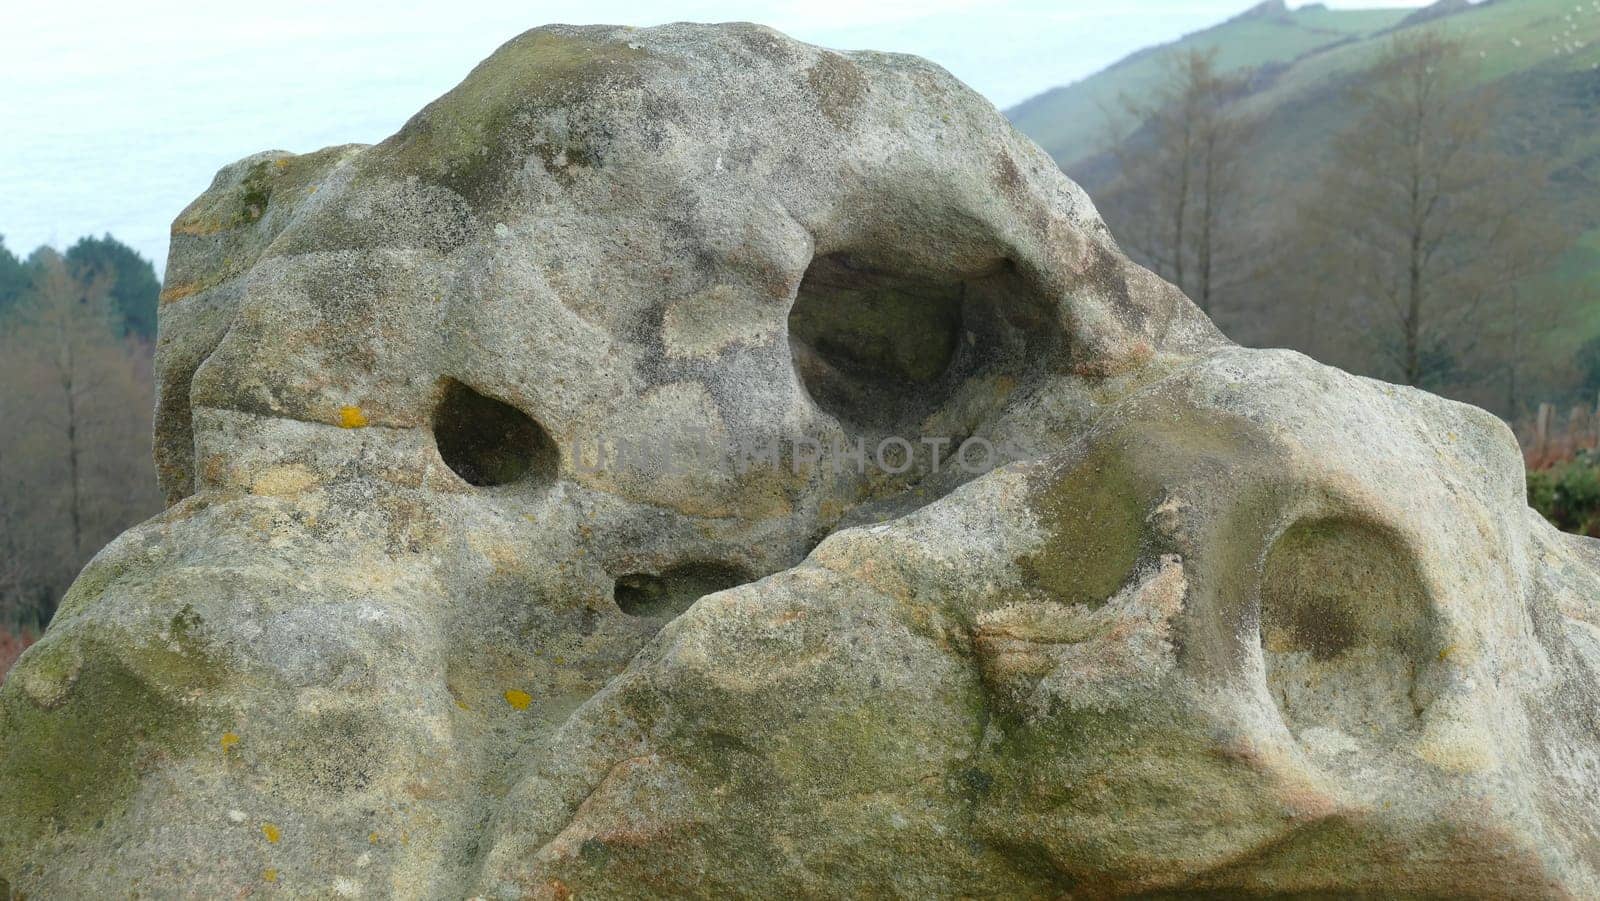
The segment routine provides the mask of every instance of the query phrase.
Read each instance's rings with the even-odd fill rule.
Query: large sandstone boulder
[[[1121,255],[1086,197],[990,106],[935,66],[908,56],[821,51],[760,27],[678,25],[654,29],[545,27],[517,37],[381,145],[258,155],[228,167],[176,223],[161,321],[158,468],[172,506],[100,553],[0,692],[0,885],[27,897],[1058,897],[1300,895],[1575,898],[1600,895],[1600,545],[1556,532],[1525,508],[1520,458],[1509,431],[1482,411],[1328,369],[1296,354],[1231,347],[1181,294]]]

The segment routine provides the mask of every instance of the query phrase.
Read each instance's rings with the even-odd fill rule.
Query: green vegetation
[[[83,282],[91,282],[96,279],[109,279],[109,296],[120,319],[124,334],[138,336],[147,340],[155,338],[157,305],[161,285],[152,265],[131,248],[107,234],[100,238],[83,237],[66,251],[65,258],[74,277]]]
[[[153,265],[128,246],[107,233],[99,238],[84,236],[72,245],[63,256],[71,277],[87,288],[94,287],[108,294],[123,335],[152,341],[156,333],[156,314],[161,285]],[[8,248],[0,235],[0,318],[33,290],[47,259],[54,251],[39,247],[23,262]]]
[[[1590,451],[1573,460],[1540,470],[1530,470],[1527,474],[1528,503],[1555,525],[1566,531],[1600,538],[1600,461]]]
[[[19,299],[26,289],[30,279],[27,269],[20,259],[5,246],[3,236],[0,236],[0,315]]]

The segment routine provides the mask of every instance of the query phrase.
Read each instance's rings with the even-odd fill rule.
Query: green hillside
[[[1504,99],[1504,111],[1496,121],[1496,137],[1506,151],[1540,160],[1552,167],[1553,205],[1574,243],[1539,280],[1534,290],[1564,305],[1571,312],[1569,325],[1543,337],[1539,351],[1554,359],[1571,356],[1580,343],[1600,335],[1600,0],[1444,0],[1430,9],[1332,10],[1318,6],[1289,11],[1281,2],[1266,3],[1217,26],[1165,46],[1145,50],[1085,80],[1035,97],[1007,112],[1018,128],[1038,142],[1093,195],[1117,178],[1116,160],[1106,152],[1107,111],[1124,95],[1138,97],[1160,83],[1166,54],[1190,49],[1215,50],[1219,69],[1252,75],[1241,108],[1261,123],[1249,157],[1250,176],[1263,200],[1253,213],[1259,219],[1281,211],[1322,165],[1329,139],[1352,121],[1347,90],[1365,74],[1392,35],[1409,29],[1440,28],[1460,41],[1483,82]]]
[[[1218,67],[1226,72],[1282,66],[1338,46],[1357,41],[1397,25],[1413,11],[1404,9],[1332,10],[1319,4],[1290,12],[1282,0],[1270,0],[1224,23],[1185,37],[1174,43],[1140,51],[1088,79],[1046,92],[1007,111],[1013,123],[1065,165],[1098,151],[1108,109],[1114,108],[1122,96],[1137,97],[1151,90],[1162,79],[1164,55],[1172,51],[1216,51]]]

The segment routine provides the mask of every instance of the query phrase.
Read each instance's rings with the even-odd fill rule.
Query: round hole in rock
[[[789,335],[797,372],[815,402],[844,422],[888,426],[927,406],[930,393],[942,394],[944,378],[959,350],[962,331],[963,283],[945,283],[858,265],[847,255],[838,254],[817,258],[805,274],[789,318]]]
[[[1311,728],[1332,729],[1358,740],[1380,739],[1414,727],[1417,721],[1416,676],[1427,660],[1433,632],[1424,584],[1408,549],[1398,537],[1378,525],[1340,518],[1304,521],[1290,528],[1276,542],[1265,560],[1261,593],[1260,632],[1268,685],[1288,724],[1297,734]]]
[[[1060,352],[1061,337],[1048,303],[1026,283],[1010,259],[994,258],[966,272],[920,272],[896,270],[892,264],[868,263],[843,252],[816,257],[803,277],[788,318],[789,343],[796,373],[812,401],[846,426],[862,433],[894,434],[940,410],[998,404],[996,384],[1024,381],[1028,370]]]
[[[654,619],[669,619],[683,613],[700,597],[750,581],[747,573],[735,567],[715,562],[692,562],[671,567],[659,573],[633,573],[617,577],[613,596],[619,609],[631,616]]]
[[[441,458],[452,471],[473,486],[487,487],[526,482],[548,483],[554,480],[559,458],[554,442],[536,421],[511,405],[484,395],[459,382],[448,380],[433,416],[433,433]]]

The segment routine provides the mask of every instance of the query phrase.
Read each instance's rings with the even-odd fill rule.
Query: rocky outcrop
[[[158,467],[172,506],[100,553],[0,691],[0,880],[28,897],[231,896],[273,891],[293,897],[1104,897],[1190,894],[1582,897],[1600,892],[1599,551],[1527,511],[1516,442],[1492,416],[1430,395],[1349,376],[1294,354],[1231,347],[1182,295],[1121,255],[1086,197],[990,106],[935,66],[909,56],[821,51],[752,25],[653,28],[542,28],[511,41],[381,145],[258,155],[228,167],[176,223],[161,321]]]

